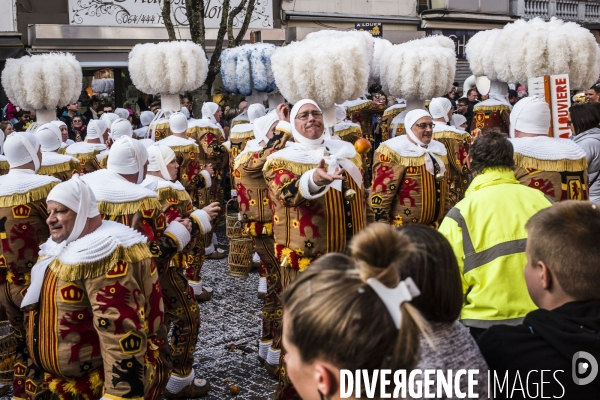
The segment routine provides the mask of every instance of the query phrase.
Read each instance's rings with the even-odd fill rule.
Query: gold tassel
[[[357,134],[361,136],[362,136],[362,131],[360,127],[354,127],[354,126],[343,130],[337,131],[334,132],[334,135],[340,137],[344,137],[351,134]]]
[[[252,130],[244,132],[230,132],[230,140],[238,140],[245,139],[249,138],[254,137],[254,131]]]
[[[61,182],[52,182],[45,185],[31,190],[28,192],[22,194],[16,193],[12,195],[4,196],[0,197],[0,207],[11,207],[16,205],[20,205],[29,203],[44,199],[46,198],[54,186]]]
[[[585,157],[578,160],[561,159],[559,160],[542,160],[522,155],[523,154],[514,153],[514,161],[517,166],[527,169],[532,169],[551,172],[578,172],[587,170],[588,166],[587,161]]]
[[[175,198],[181,201],[191,200],[189,195],[187,191],[183,190],[178,190],[168,186],[166,187],[157,189],[158,198],[161,201],[165,200],[169,198]]]
[[[433,132],[433,138],[436,140],[445,138],[450,139],[463,140],[467,140],[470,136],[467,132],[463,133],[459,133],[451,131],[439,131],[437,132]]]
[[[198,145],[194,144],[189,144],[191,145],[181,146],[167,146],[169,147],[175,152],[182,153],[199,152],[199,148]]]
[[[487,111],[496,112],[506,111],[509,112],[509,107],[505,105],[485,106],[476,105],[473,110],[474,113],[482,111],[485,112]]]
[[[356,112],[362,110],[371,106],[372,105],[372,101],[370,100],[366,102],[359,105],[354,106],[350,107],[347,107],[347,111],[352,112]]]
[[[146,243],[138,243],[130,247],[126,248],[120,245],[109,255],[102,259],[89,263],[67,264],[63,263],[57,258],[50,263],[49,267],[54,274],[61,280],[67,282],[84,279],[92,279],[108,273],[120,261],[124,261],[130,263],[136,263],[153,257]]]
[[[112,217],[133,214],[142,210],[148,210],[152,209],[160,211],[161,207],[159,200],[153,197],[150,197],[139,200],[129,202],[117,203],[112,203],[104,201],[98,201],[98,208],[101,213]]]
[[[390,116],[393,118],[399,114],[400,113],[406,110],[405,106],[401,108],[395,108],[391,110],[385,111],[383,114],[383,118],[386,118]]]
[[[66,172],[71,172],[75,170],[78,171],[80,170],[81,166],[80,162],[78,161],[69,160],[69,161],[53,165],[45,166],[41,166],[37,172],[35,172],[39,175],[44,175],[51,176],[54,174]]]

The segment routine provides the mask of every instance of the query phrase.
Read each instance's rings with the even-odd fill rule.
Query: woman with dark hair
[[[600,122],[600,109],[593,103],[587,103],[583,104],[577,104],[569,107],[570,117],[569,123],[573,134],[572,138],[585,152],[588,165],[589,193],[589,198],[591,202],[600,203],[600,127],[598,126]]]
[[[349,246],[351,256],[356,262],[361,275],[379,276],[389,268],[395,269],[402,280],[411,277],[421,294],[410,302],[428,322],[430,327],[427,335],[420,334],[420,356],[415,369],[451,371],[474,369],[479,370],[477,381],[484,382],[487,376],[488,367],[469,331],[458,320],[464,302],[461,277],[456,257],[449,243],[441,233],[425,225],[411,224],[395,229],[385,224],[372,224],[353,238]],[[477,385],[476,390],[480,398],[488,398],[487,385]],[[468,381],[465,376],[460,382],[461,390],[466,391],[468,387]]]

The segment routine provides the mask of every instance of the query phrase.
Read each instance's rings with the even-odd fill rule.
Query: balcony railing
[[[600,1],[596,0],[510,0],[511,14],[519,16],[525,19],[530,19],[538,17],[548,20],[553,16],[566,21],[572,21],[580,23],[600,23]]]

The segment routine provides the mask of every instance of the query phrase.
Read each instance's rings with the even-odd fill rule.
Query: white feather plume
[[[382,58],[392,45],[390,41],[380,38],[374,38],[374,47],[371,67],[370,78],[377,81],[380,79],[381,61]]]
[[[451,87],[454,79],[456,66],[456,59],[454,47],[452,40],[447,41],[439,37],[430,37],[422,39],[415,40],[391,47],[382,59],[381,78],[383,89],[389,95],[408,99],[423,100],[441,96],[447,93]]]
[[[471,69],[475,75],[486,75],[489,79],[512,83],[526,83],[528,79],[545,75],[569,74],[571,88],[588,88],[596,81],[600,70],[600,54],[594,37],[588,30],[573,22],[567,22],[554,18],[547,22],[537,17],[529,21],[519,20],[507,25],[503,29],[479,32],[470,39],[466,49]]]
[[[275,45],[266,43],[257,43],[255,44],[248,44],[234,48],[224,50],[221,54],[221,63],[220,70],[224,86],[227,91],[234,94],[240,94],[248,96],[255,92],[271,92],[276,90],[276,86],[271,67],[271,57],[276,47]]]
[[[190,41],[175,41],[169,42],[138,44],[131,51],[129,55],[129,70],[132,81],[136,87],[144,93],[155,94],[159,93],[176,94],[194,90],[201,86],[206,79],[208,71],[208,63],[202,47]]]
[[[252,86],[250,66],[250,62],[249,57],[251,53],[251,50],[242,46],[238,50],[235,74],[235,78],[236,84],[239,94],[246,96],[252,95]]]
[[[62,107],[77,100],[81,94],[82,78],[82,71],[79,63],[71,53],[51,53],[41,55],[27,56],[17,59],[8,59],[2,74],[2,84],[8,97],[12,103],[26,110],[43,109],[53,109],[58,106]]]
[[[367,32],[353,32],[321,31],[309,35],[303,40],[277,49],[271,58],[272,68],[278,88],[285,98],[294,103],[305,98],[314,99],[321,107],[328,108],[333,107],[335,103],[342,103],[347,100],[356,98],[362,95],[366,89],[369,77],[373,50],[373,39]]]

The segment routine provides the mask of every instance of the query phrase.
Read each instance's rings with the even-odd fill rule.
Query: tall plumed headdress
[[[510,83],[525,83],[531,78],[547,75],[568,74],[571,88],[588,88],[597,80],[600,69],[600,52],[594,36],[588,30],[573,22],[567,22],[554,18],[547,22],[537,17],[528,21],[518,20],[500,29],[479,32],[471,38],[466,47],[467,56],[472,72],[477,76],[486,75],[489,79]]]
[[[455,45],[451,39],[441,36],[433,36],[391,46],[382,58],[380,70],[381,81],[384,92],[391,96],[404,98],[408,100],[423,100],[441,96],[447,93],[450,89],[454,80],[456,66]]]
[[[331,111],[332,122],[335,124],[334,105],[361,96],[367,89],[373,54],[373,39],[369,33],[357,31],[351,32],[327,31],[321,31],[310,34],[303,40],[277,49],[270,60],[277,85],[282,95],[291,102],[295,103],[302,99],[312,99],[322,108],[326,116],[326,126],[328,111]]]
[[[39,55],[27,56],[17,59],[8,59],[2,74],[2,84],[8,97],[12,103],[26,110],[37,110],[37,126],[55,120],[55,109],[77,101],[81,93],[82,81],[82,72],[80,64],[72,54],[66,53],[50,53]]]

